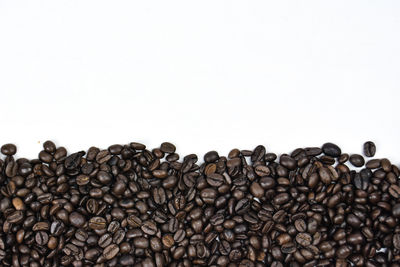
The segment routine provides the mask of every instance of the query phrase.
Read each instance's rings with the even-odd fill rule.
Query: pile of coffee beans
[[[147,149],[145,145],[134,142],[127,145],[113,145],[104,150],[94,147],[71,154],[63,147],[57,147],[52,141],[45,141],[37,159],[15,158],[16,146],[10,143],[1,146],[0,176],[0,266],[76,266],[269,266],[400,266],[400,170],[386,158],[368,159],[359,154],[346,154],[335,144],[327,143],[320,147],[297,148],[291,153],[278,156],[260,145],[253,150],[232,149],[225,158],[214,151],[207,152],[201,160],[194,153],[180,158],[173,144],[166,142],[154,149]],[[366,142],[363,147],[365,157],[374,157],[376,148],[373,142]]]

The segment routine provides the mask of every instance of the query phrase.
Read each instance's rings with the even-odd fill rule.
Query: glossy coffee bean
[[[374,157],[376,152],[376,147],[374,143],[375,142],[369,141],[368,141],[364,143],[363,148],[364,155],[368,157]]]

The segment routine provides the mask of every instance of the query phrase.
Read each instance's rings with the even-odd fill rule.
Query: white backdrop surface
[[[400,1],[145,1],[0,1],[0,143],[14,142],[19,146],[18,156],[36,157],[46,139],[51,139],[73,152],[94,145],[104,148],[115,143],[142,142],[153,148],[165,140],[175,143],[179,154],[197,153],[201,156],[210,149],[226,155],[231,148],[252,149],[259,144],[264,144],[268,151],[279,153],[289,152],[299,146],[318,146],[329,140],[336,143],[346,152],[360,153],[363,141],[372,140],[377,144],[377,157],[387,157],[400,164],[400,119],[399,115],[400,63]]]

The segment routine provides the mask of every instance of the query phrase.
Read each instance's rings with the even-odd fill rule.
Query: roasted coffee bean
[[[325,143],[322,147],[323,153],[328,156],[335,157],[339,157],[341,154],[341,150],[336,144],[330,143]]]
[[[217,161],[219,157],[218,153],[215,151],[211,151],[207,152],[204,156],[204,161],[208,163]]]
[[[106,233],[104,234],[100,237],[98,241],[98,245],[102,248],[104,248],[108,246],[112,243],[113,239],[110,233]]]
[[[312,238],[310,234],[306,233],[299,233],[298,235],[297,233],[296,239],[295,239],[297,243],[304,247],[308,247],[311,243],[312,242]]]
[[[49,239],[49,237],[47,233],[43,231],[38,231],[35,236],[35,240],[38,245],[42,246],[46,245]]]
[[[165,152],[166,153],[174,153],[176,149],[175,145],[172,144],[168,142],[163,142],[165,143],[162,143],[160,147],[161,151]]]
[[[400,243],[399,225],[400,215],[400,169],[387,158],[365,161],[362,155],[342,153],[337,145],[328,142],[321,147],[299,148],[278,158],[275,153],[266,153],[265,146],[257,146],[253,151],[233,149],[226,158],[213,151],[204,154],[204,162],[199,162],[195,154],[186,155],[181,162],[174,145],[166,142],[156,149],[146,149],[145,145],[133,142],[128,145],[113,145],[104,150],[94,147],[69,155],[64,147],[57,148],[53,142],[46,140],[38,159],[14,159],[16,147],[9,144],[2,147],[2,152],[6,157],[0,161],[2,187],[0,191],[0,266],[162,266],[351,266],[397,266]],[[368,143],[367,156],[375,154],[375,146]]]
[[[9,223],[16,224],[21,223],[24,218],[24,213],[21,211],[15,211],[11,213],[7,216],[7,220]]]
[[[266,151],[265,147],[261,145],[260,145],[258,146],[254,149],[254,150],[251,155],[251,161],[254,162],[262,160],[264,158]]]
[[[110,260],[116,256],[119,252],[119,246],[115,244],[111,244],[105,248],[103,252],[103,256],[106,260]]]
[[[376,152],[376,148],[375,144],[371,141],[368,141],[364,143],[363,148],[364,155],[368,157],[374,157],[374,156]]]
[[[180,229],[176,231],[173,237],[174,241],[178,243],[182,241],[185,238],[186,234],[184,230],[182,229]]]
[[[149,242],[147,238],[141,237],[137,237],[133,239],[133,244],[136,248],[143,249],[147,248],[149,246]]]
[[[85,223],[86,221],[84,216],[77,212],[72,212],[69,216],[69,221],[71,225],[78,228],[82,227]]]
[[[356,167],[361,167],[365,164],[365,160],[364,159],[361,155],[357,154],[352,154],[354,155],[351,155],[349,159],[351,164]]]
[[[104,218],[100,217],[94,217],[90,219],[88,224],[89,228],[93,229],[94,230],[99,230],[106,229],[106,220]]]
[[[215,187],[221,186],[224,182],[224,177],[221,175],[217,173],[212,173],[208,175],[206,180],[209,185]]]
[[[12,155],[16,154],[17,149],[15,145],[13,144],[5,144],[1,146],[1,153],[8,156],[14,156]]]
[[[141,227],[142,223],[142,220],[138,217],[134,215],[130,215],[129,217],[128,215],[127,222],[128,224],[133,227]]]
[[[155,235],[157,231],[157,226],[154,222],[150,221],[146,221],[142,223],[141,228],[143,232],[149,235]]]
[[[168,248],[172,247],[174,243],[174,240],[172,235],[166,234],[168,235],[164,235],[162,238],[162,242],[165,247]]]

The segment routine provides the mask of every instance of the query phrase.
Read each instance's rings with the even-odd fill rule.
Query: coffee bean
[[[285,193],[281,193],[276,196],[275,197],[273,201],[274,204],[277,205],[281,205],[287,202],[290,198],[289,194]]]
[[[140,248],[144,249],[148,247],[149,246],[149,242],[147,238],[141,237],[137,237],[133,239],[133,244],[136,248]]]
[[[35,236],[35,240],[38,245],[42,246],[46,245],[49,239],[49,237],[47,233],[43,231],[38,231]]]
[[[11,213],[7,216],[7,220],[9,223],[16,224],[21,223],[24,218],[24,213],[21,211],[15,211]]]
[[[311,244],[312,240],[312,236],[311,238],[310,234],[306,233],[300,233],[296,235],[296,242],[302,246],[304,247],[308,247]]]
[[[264,165],[257,165],[254,169],[254,170],[257,175],[261,177],[268,176],[269,176],[271,172],[269,168],[270,167],[268,167]]]
[[[69,221],[71,225],[78,228],[82,227],[85,223],[86,221],[84,216],[77,212],[72,212],[69,217]]]
[[[280,164],[285,167],[291,170],[293,170],[297,167],[297,163],[295,159],[291,158],[291,157],[286,155],[282,155],[280,158]]]
[[[173,236],[168,234],[166,236],[165,234],[162,238],[162,241],[163,245],[167,248],[171,248],[173,246],[174,242]]]
[[[394,184],[393,184],[389,187],[388,191],[389,193],[392,197],[397,199],[400,198],[400,187],[398,185]]]
[[[50,227],[50,233],[55,236],[58,236],[62,234],[64,230],[64,226],[63,222],[56,220],[54,221],[53,221]]]
[[[87,175],[82,174],[82,175],[77,176],[76,181],[77,184],[81,186],[88,184],[90,180],[90,177]]]
[[[155,235],[157,231],[157,227],[156,224],[151,221],[145,221],[141,226],[142,231],[147,234],[150,235]]]
[[[100,237],[98,241],[98,245],[102,248],[106,248],[107,247],[111,244],[113,240],[111,235],[110,233],[106,233],[104,234]]]
[[[204,156],[204,161],[208,163],[217,161],[219,157],[218,153],[215,151],[209,151],[211,152],[207,152]]]
[[[130,215],[127,219],[127,222],[130,226],[135,227],[141,227],[142,223],[142,220],[138,217],[134,215]]]
[[[8,156],[12,156],[16,154],[17,149],[15,145],[13,144],[5,144],[1,146],[1,153]]]
[[[393,238],[393,246],[397,249],[399,250],[400,248],[400,234],[398,233],[394,235]]]
[[[99,230],[106,229],[106,220],[104,218],[100,217],[93,217],[89,220],[88,227],[94,230]]]
[[[341,150],[336,144],[330,143],[325,143],[322,147],[323,153],[328,156],[335,157],[339,157],[341,154]]]
[[[240,215],[242,215],[246,213],[249,209],[250,208],[250,204],[248,199],[242,199],[240,200],[239,200],[235,207],[235,212]]]
[[[186,234],[184,230],[182,229],[180,229],[176,231],[173,237],[174,241],[178,243],[182,241],[185,238]]]
[[[165,143],[162,143],[160,148],[161,150],[162,151],[166,153],[174,153],[176,149],[175,145],[172,144],[168,142],[163,142]]]
[[[200,195],[204,202],[208,204],[213,204],[217,195],[217,191],[215,189],[211,188],[204,188],[200,193]]]
[[[84,152],[77,152],[72,154],[65,159],[65,163],[64,164],[66,169],[71,170],[76,169],[80,163],[81,161],[81,159],[84,154]]]
[[[305,232],[306,230],[306,226],[307,228],[305,221],[303,219],[299,219],[297,220],[296,220],[294,224],[297,231],[300,232]]]
[[[119,250],[119,246],[118,246],[115,244],[111,244],[104,249],[103,253],[103,257],[108,260],[110,260],[116,256],[118,254]]]
[[[361,155],[357,154],[352,154],[354,155],[351,155],[349,159],[351,164],[356,167],[362,167],[364,165],[365,161],[363,157]]]
[[[251,161],[254,162],[262,160],[264,158],[266,150],[264,146],[260,145],[258,146],[254,149],[254,150],[251,155]]]
[[[225,219],[223,215],[224,214],[217,214],[213,216],[210,219],[210,223],[215,226],[218,225],[222,224],[223,223]]]
[[[399,218],[400,218],[400,203],[398,203],[394,205],[392,209],[392,213],[394,217]]]
[[[34,224],[32,228],[33,231],[48,231],[50,227],[49,226],[48,222],[38,222]]]
[[[129,255],[122,255],[120,259],[119,260],[119,264],[121,264],[123,266],[133,266],[134,264],[134,260],[133,256]]]
[[[209,185],[215,187],[221,186],[224,182],[224,177],[221,175],[217,173],[212,173],[208,175],[206,180]]]
[[[376,148],[375,144],[371,141],[368,141],[364,143],[363,148],[364,155],[368,157],[374,157],[374,156],[376,152]]]

